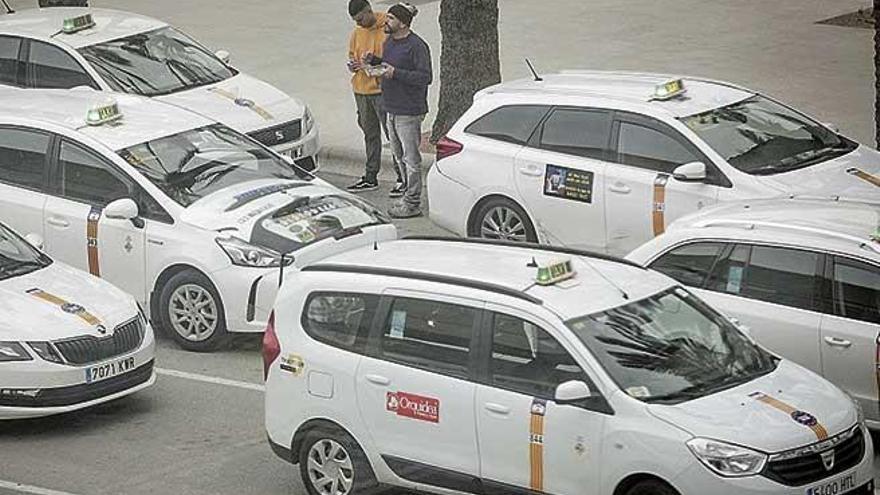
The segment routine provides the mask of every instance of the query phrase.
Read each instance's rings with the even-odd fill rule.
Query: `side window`
[[[590,158],[607,159],[607,152],[611,123],[611,115],[606,112],[571,109],[556,109],[543,124],[539,145],[543,149]]]
[[[50,139],[49,135],[25,130],[4,128],[0,130],[0,182],[33,190],[42,191],[44,187],[44,174],[46,167],[46,160]]]
[[[302,325],[307,334],[316,340],[338,348],[360,353],[364,350],[371,325],[378,307],[379,296],[373,295],[350,293],[317,293],[309,296],[302,317]]]
[[[617,155],[617,161],[623,164],[646,169],[668,173],[672,173],[679,165],[701,160],[676,140],[665,134],[651,128],[627,122],[620,122]]]
[[[590,385],[588,377],[567,351],[548,333],[532,323],[504,314],[497,313],[493,315],[492,334],[493,338],[490,371],[491,385],[535,397],[551,400],[555,397],[555,390],[559,384],[572,380],[581,380]]]
[[[32,41],[30,45],[29,65],[30,81],[31,85],[36,88],[70,88],[78,86],[88,86],[98,89],[96,85],[74,58],[60,48],[42,42]]]
[[[17,77],[19,68],[19,62],[18,60],[21,43],[21,39],[7,36],[0,36],[0,84],[18,85]]]
[[[59,162],[59,168],[61,188],[61,195],[66,198],[94,205],[105,205],[117,199],[130,196],[129,185],[111,172],[107,163],[92,152],[80,146],[67,141],[62,141]]]
[[[836,315],[871,323],[880,324],[880,269],[864,263],[835,257],[833,278],[834,282],[834,311]]]
[[[663,255],[652,263],[650,268],[658,271],[678,281],[684,285],[700,288],[704,285],[716,259],[724,246],[723,244],[703,242],[689,244],[674,249]]]
[[[379,343],[379,358],[463,379],[470,378],[469,365],[471,344],[479,310],[463,306],[427,300],[404,298],[397,298],[393,300],[388,318],[383,327]]]
[[[472,123],[465,129],[466,133],[517,144],[525,144],[542,118],[548,111],[548,107],[535,105],[517,105],[497,108]]]

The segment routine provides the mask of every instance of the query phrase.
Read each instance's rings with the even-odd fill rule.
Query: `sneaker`
[[[347,187],[347,191],[355,193],[374,190],[378,188],[378,182],[371,182],[362,177],[362,178],[355,183]]]
[[[393,218],[401,219],[417,217],[421,216],[422,214],[421,210],[417,207],[415,207],[402,203],[397,203],[388,210],[388,214]]]
[[[402,182],[398,181],[394,187],[389,192],[389,198],[395,198],[402,197],[406,190],[406,184]]]

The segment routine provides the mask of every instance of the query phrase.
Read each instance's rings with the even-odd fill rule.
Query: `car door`
[[[880,310],[880,268],[876,265],[839,256],[828,256],[829,261],[826,267],[826,277],[831,283],[829,288],[832,296],[831,311],[824,315],[821,322],[821,348],[823,376],[849,393],[859,401],[868,419],[880,422],[880,412],[878,408],[878,381],[880,377]]]
[[[22,39],[18,37],[4,35],[0,35],[0,84],[19,87],[23,85],[24,81],[24,69],[25,65],[22,61],[22,57],[24,44]]]
[[[646,241],[664,232],[666,225],[673,220],[717,202],[720,187],[728,183],[718,169],[691,143],[671,127],[657,120],[624,112],[616,112],[612,133],[613,163],[606,168],[606,215],[608,252],[615,254],[626,254]],[[707,166],[707,180],[700,182],[684,182],[672,177],[672,173],[679,165],[700,161]]]
[[[62,89],[85,86],[100,90],[100,87],[79,63],[69,53],[57,46],[37,40],[30,40],[27,52],[26,82],[28,87],[35,88],[50,88]]]
[[[530,143],[519,152],[515,160],[517,190],[533,220],[540,238],[550,244],[601,251],[605,251],[604,173],[607,163],[611,118],[610,112],[583,108],[557,107],[552,110],[532,137]]]
[[[0,126],[0,220],[23,235],[33,233],[44,236],[43,221],[43,211],[47,198],[45,191],[48,163],[48,153],[52,138],[49,133],[27,128],[7,126]]]
[[[486,494],[500,494],[512,493],[598,494],[602,463],[598,457],[602,449],[603,429],[610,410],[588,376],[573,357],[570,350],[547,330],[551,326],[515,309],[489,304],[484,322],[485,351],[481,353],[481,384],[477,386],[476,410],[481,472]],[[595,396],[578,405],[561,405],[554,402],[556,386],[572,379],[587,383]]]
[[[66,139],[60,140],[52,175],[53,194],[47,201],[44,214],[45,234],[45,249],[59,260],[103,278],[136,297],[139,302],[147,300],[144,277],[146,224],[140,219],[130,220],[110,219],[103,215],[103,208],[114,200],[136,196],[138,191],[133,181],[94,150]]]
[[[372,332],[366,356],[361,359],[356,376],[357,401],[361,416],[379,453],[391,469],[404,479],[461,491],[472,486],[478,475],[478,458],[475,432],[472,351],[482,311],[481,302],[435,294],[397,290],[385,291],[379,321]]]

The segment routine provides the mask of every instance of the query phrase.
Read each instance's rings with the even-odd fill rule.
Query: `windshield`
[[[130,147],[120,151],[119,155],[144,175],[170,198],[185,207],[214,192],[233,185],[260,179],[296,179],[311,180],[313,176],[293,165],[246,137],[220,124],[208,126],[183,132]]]
[[[234,76],[238,73],[223,63],[213,54],[184,34],[170,27],[160,29],[82,48],[78,50],[115,91],[151,96],[166,94],[218,82]]]
[[[738,331],[722,316],[682,289],[676,288],[648,298],[600,313],[570,320],[567,324],[593,353],[615,382],[630,396],[649,402],[675,403],[702,396],[743,383],[775,369],[776,361],[771,355],[754,344]]]
[[[743,101],[696,115],[682,118],[682,122],[692,130],[732,166],[743,172],[758,175],[766,175],[784,172],[808,166],[846,153],[855,148],[855,144],[793,110],[757,94]]]
[[[34,271],[49,265],[51,261],[49,258],[38,251],[16,234],[0,223],[0,280],[2,280]]]

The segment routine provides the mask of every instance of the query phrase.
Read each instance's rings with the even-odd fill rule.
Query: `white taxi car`
[[[221,344],[227,331],[263,332],[279,282],[279,265],[295,267],[313,257],[396,235],[396,230],[377,209],[309,174],[255,141],[219,123],[171,105],[137,96],[77,90],[24,90],[8,88],[0,91],[0,218],[19,230],[43,236],[46,251],[60,260],[108,280],[129,293],[150,310],[151,319],[189,350],[209,350]]]
[[[229,65],[229,53],[222,51],[213,53],[177,29],[161,21],[133,13],[93,8],[50,8],[24,10],[0,17],[0,83],[25,88],[69,88],[81,86],[148,96],[183,107],[222,123],[292,158],[305,170],[314,170],[319,149],[318,127],[307,105],[264,82],[241,72]]]
[[[699,79],[635,73],[573,71],[544,76],[542,80],[519,80],[487,88],[476,95],[473,105],[437,146],[437,160],[427,176],[431,220],[460,235],[546,243],[623,255],[662,232],[669,221],[720,201],[802,194],[880,200],[880,153],[838,134],[800,112],[759,93],[726,83]]]
[[[856,404],[838,388],[808,370],[765,351],[723,317],[670,278],[627,261],[560,248],[483,241],[414,239],[392,241],[339,254],[302,268],[295,283],[282,287],[264,339],[264,361],[267,373],[265,405],[267,434],[276,455],[298,464],[304,484],[311,495],[361,494],[378,483],[437,493],[551,493],[560,495],[873,494],[873,450]]]
[[[648,265],[688,286],[714,307],[734,317],[751,328],[751,333],[761,344],[832,381],[859,401],[872,428],[880,428],[880,279],[880,206],[857,203],[796,199],[760,200],[716,206],[672,223],[667,232],[629,254],[628,258]]]
[[[108,283],[51,259],[0,222],[0,419],[32,418],[73,411],[116,399],[149,387],[156,380],[153,369],[154,340],[151,328],[133,298]]]

